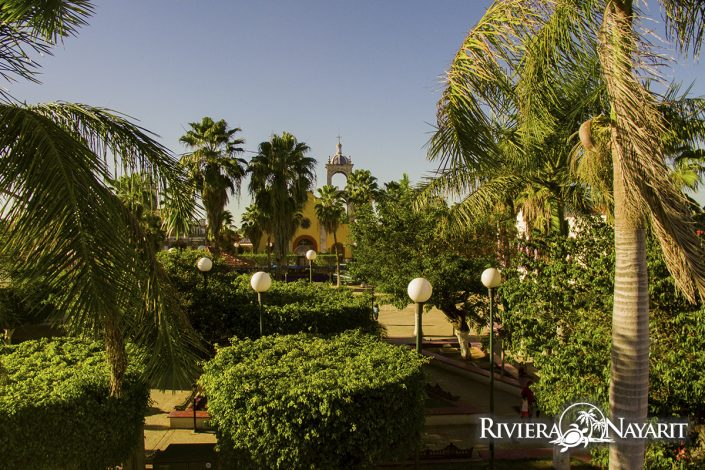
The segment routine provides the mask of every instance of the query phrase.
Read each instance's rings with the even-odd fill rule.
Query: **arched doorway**
[[[301,235],[294,240],[293,245],[293,251],[297,257],[297,264],[302,265],[306,265],[305,259],[305,255],[307,251],[313,249],[314,251],[318,251],[316,242],[314,238],[308,235]]]

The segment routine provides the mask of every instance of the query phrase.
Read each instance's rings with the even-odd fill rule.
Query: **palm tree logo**
[[[577,403],[566,408],[559,419],[558,428],[561,432],[561,436],[550,442],[561,447],[561,452],[565,452],[570,448],[575,447],[582,444],[585,448],[589,443],[609,443],[614,441],[608,437],[607,419],[599,408],[589,403]]]

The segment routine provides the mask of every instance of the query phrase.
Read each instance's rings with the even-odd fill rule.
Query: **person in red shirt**
[[[530,388],[534,381],[529,380],[523,388],[521,392],[522,399],[527,401],[528,407],[528,416],[534,416],[534,415],[538,417],[539,413],[535,405],[535,397],[533,392]],[[522,418],[523,416],[523,409],[522,411]]]

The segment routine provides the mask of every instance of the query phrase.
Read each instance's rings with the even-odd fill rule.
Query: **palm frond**
[[[520,44],[516,39],[518,32],[530,28],[534,15],[523,1],[511,0],[493,4],[474,28],[469,32],[454,59],[446,76],[446,87],[438,104],[437,128],[428,144],[428,159],[439,160],[439,169],[460,166],[477,168],[492,167],[501,152],[498,146],[497,128],[491,120],[497,116],[512,115],[514,86],[513,66],[521,52]]]
[[[5,80],[10,81],[20,78],[36,82],[39,64],[32,60],[31,54],[51,54],[51,47],[65,37],[74,35],[79,27],[85,24],[87,19],[93,13],[93,7],[88,0],[59,0],[42,3],[40,8],[34,0],[13,0],[0,3],[0,76]],[[10,98],[6,92],[0,90],[0,97]]]
[[[644,68],[633,59],[642,55],[637,53],[639,40],[630,27],[614,16],[605,18],[605,29],[600,33],[612,35],[601,39],[600,53],[613,105],[612,112],[613,160],[615,165],[619,165],[627,195],[627,199],[635,211],[648,209],[654,231],[658,237],[669,270],[673,276],[677,287],[690,301],[695,301],[697,291],[705,297],[705,257],[700,243],[696,236],[687,198],[672,182],[664,159],[665,151],[661,137],[666,134],[667,127],[655,97],[642,85],[643,79],[636,73]]]
[[[16,254],[13,263],[25,265],[23,271],[30,277],[45,276],[50,287],[61,293],[57,298],[57,308],[65,312],[69,328],[97,332],[108,324],[124,329],[135,323],[150,324],[162,345],[168,343],[185,358],[192,356],[192,345],[181,342],[188,336],[188,329],[176,330],[175,323],[180,316],[173,303],[173,295],[164,293],[167,288],[151,247],[139,229],[139,224],[106,185],[112,175],[106,162],[93,151],[96,135],[115,137],[122,142],[114,148],[156,150],[157,144],[144,141],[140,129],[135,129],[134,143],[129,143],[129,127],[121,127],[118,133],[102,132],[114,123],[116,119],[107,119],[92,133],[86,120],[77,127],[61,117],[61,113],[46,112],[57,107],[34,107],[0,104],[0,120],[4,128],[0,136],[0,191],[7,195],[2,211],[8,222],[3,228],[5,242],[0,251]],[[133,155],[129,157],[152,162],[152,170],[160,175],[161,163],[168,161],[167,156]],[[172,357],[185,375],[189,371],[189,364]],[[164,167],[166,178],[173,167],[168,165]],[[168,356],[155,356],[154,360],[170,360]],[[99,116],[89,122],[101,121]]]
[[[478,220],[483,220],[498,207],[502,207],[506,206],[507,202],[514,199],[523,186],[523,179],[514,175],[507,175],[494,178],[485,182],[461,201],[451,207],[449,219],[456,222],[457,226],[464,225],[466,228]]]
[[[669,38],[675,38],[677,46],[684,52],[692,51],[695,55],[699,54],[703,39],[703,35],[705,28],[705,4],[700,0],[662,0],[663,10],[665,18],[666,28],[666,32]]]

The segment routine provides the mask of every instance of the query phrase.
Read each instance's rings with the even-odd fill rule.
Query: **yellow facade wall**
[[[299,226],[291,240],[288,250],[291,254],[297,252],[296,248],[301,243],[308,241],[313,249],[318,253],[334,253],[334,239],[332,233],[326,233],[316,216],[315,211],[315,204],[316,198],[312,192],[308,192],[308,197],[302,211],[304,221],[309,220],[309,226],[306,228]],[[349,237],[349,224],[345,223],[340,225],[336,233],[337,241],[342,245],[345,259],[351,258],[351,249]],[[266,254],[267,234],[265,233],[260,240],[258,248],[258,252]],[[302,256],[308,248],[299,247],[298,251]]]

